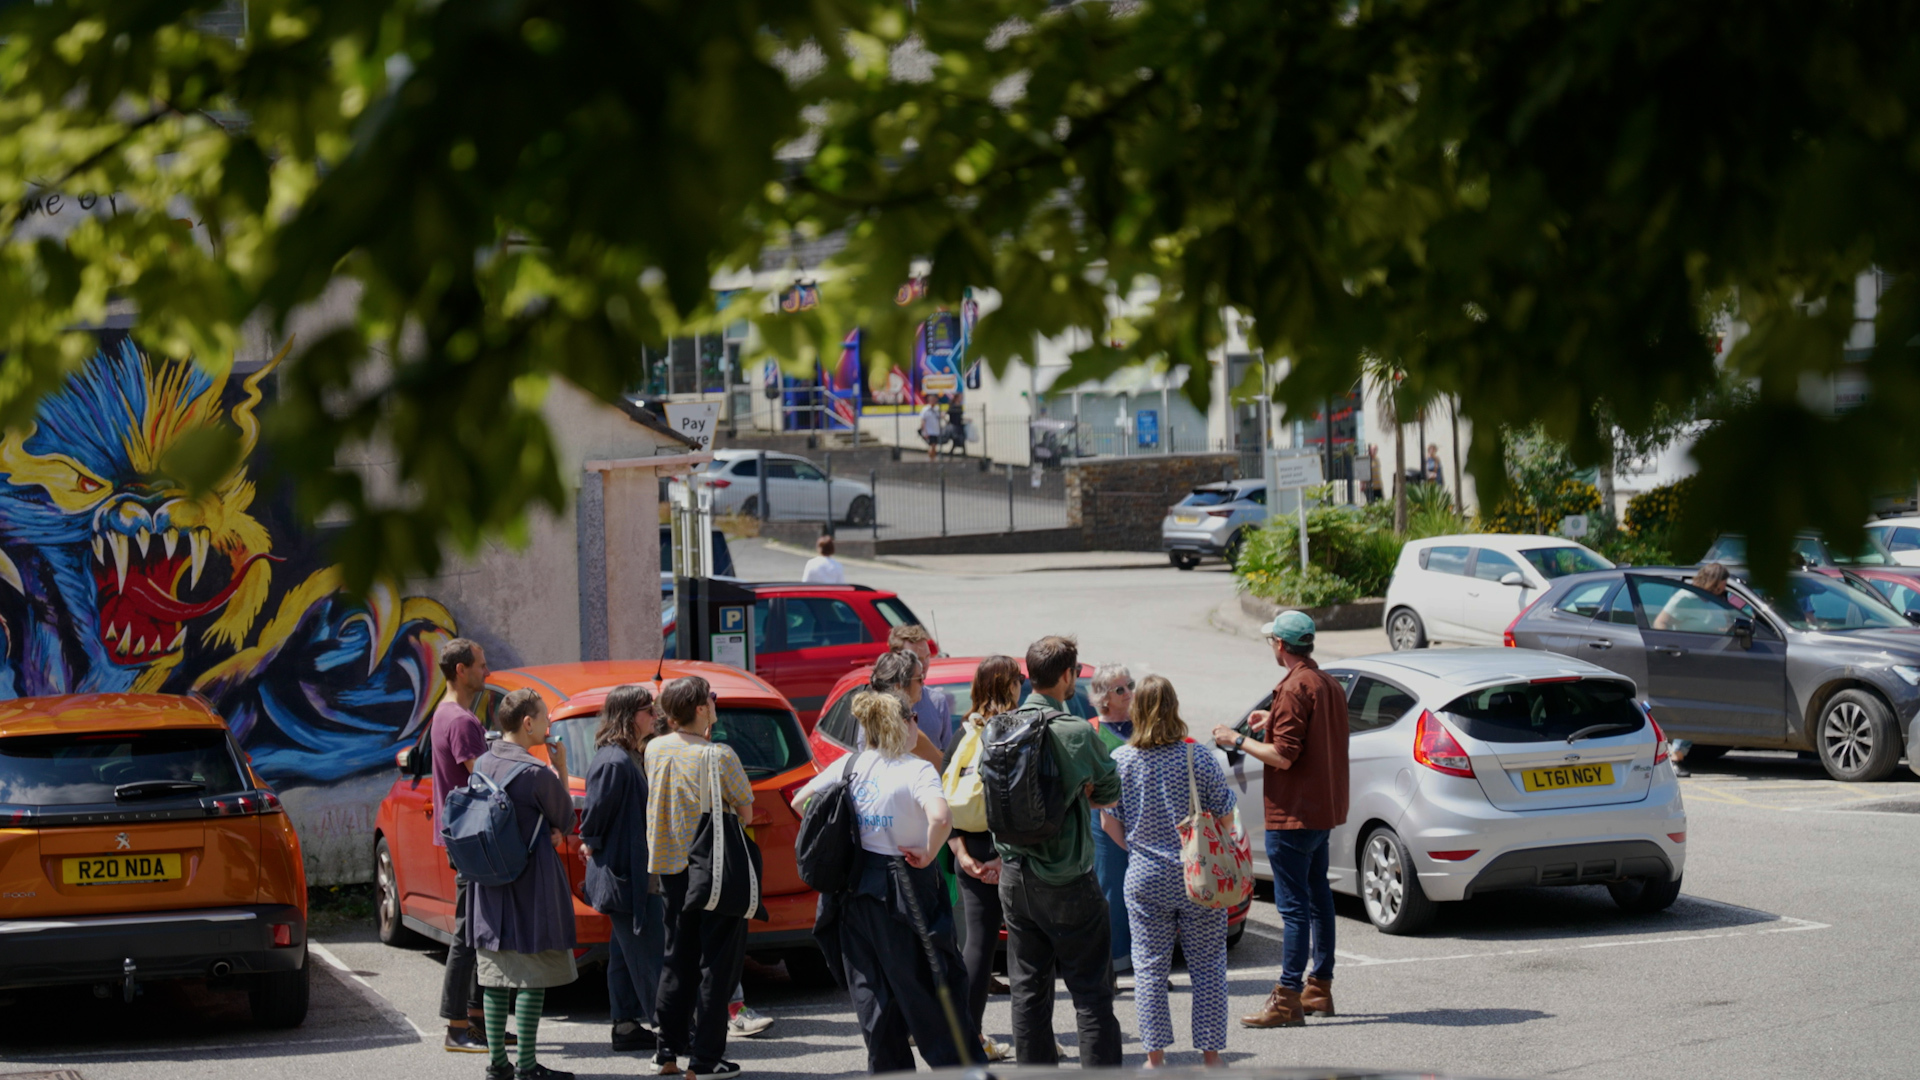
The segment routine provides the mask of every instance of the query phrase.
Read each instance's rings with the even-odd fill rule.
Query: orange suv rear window
[[[124,808],[230,793],[248,788],[224,731],[208,729],[20,736],[0,740],[0,805],[19,807],[113,806]]]

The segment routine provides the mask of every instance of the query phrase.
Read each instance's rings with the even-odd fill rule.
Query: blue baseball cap
[[[1300,611],[1291,610],[1282,612],[1261,629],[1266,637],[1277,638],[1289,644],[1298,645],[1311,645],[1315,638],[1315,624],[1311,617]]]

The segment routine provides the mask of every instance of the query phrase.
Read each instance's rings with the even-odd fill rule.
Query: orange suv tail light
[[[276,794],[268,791],[258,790],[247,793],[202,799],[202,805],[209,817],[216,817],[284,813],[283,807]]]

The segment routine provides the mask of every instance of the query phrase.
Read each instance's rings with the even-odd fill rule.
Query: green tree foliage
[[[1506,497],[1481,519],[1483,527],[1490,532],[1517,534],[1556,534],[1567,516],[1592,514],[1600,508],[1600,493],[1586,478],[1565,447],[1537,426],[1506,434],[1506,475],[1509,482]]]
[[[1683,524],[1695,544],[1716,528],[1748,534],[1756,573],[1779,570],[1794,531],[1811,524],[1852,545],[1874,493],[1906,487],[1920,466],[1920,369],[1907,346],[1920,331],[1920,219],[1910,198],[1920,160],[1920,7],[1888,0],[1811,7],[1774,0],[1312,0],[1282,5],[1206,0],[1051,6],[1041,0],[715,0],[456,3],[259,0],[244,45],[195,31],[206,5],[180,0],[52,0],[0,10],[0,193],[8,229],[0,260],[0,420],[16,423],[84,348],[69,329],[129,300],[152,347],[224,358],[254,314],[275,323],[343,275],[355,289],[354,321],[297,346],[266,434],[310,512],[346,511],[352,576],[431,568],[446,538],[467,546],[564,494],[536,408],[545,377],[560,374],[603,396],[635,380],[640,345],[708,316],[710,273],[774,260],[797,239],[847,238],[815,311],[758,321],[774,353],[800,364],[858,324],[881,362],[905,356],[913,324],[969,286],[1000,294],[974,340],[992,364],[1031,352],[1034,333],[1091,330],[1062,387],[1136,364],[1200,369],[1235,309],[1270,355],[1293,361],[1280,396],[1302,410],[1350,388],[1367,356],[1394,357],[1409,403],[1453,395],[1477,433],[1469,464],[1489,505],[1506,494],[1500,429],[1538,422],[1585,466],[1605,455],[1596,403],[1632,438],[1719,383],[1708,312],[1748,327],[1720,363],[1757,390],[1698,443],[1702,482]],[[1802,401],[1803,382],[1841,367],[1858,274],[1888,271],[1864,407],[1835,418]],[[52,241],[19,230],[25,197],[48,191],[114,193],[121,211]],[[397,448],[409,497],[382,504],[332,464],[339,449],[372,436]],[[918,259],[933,266],[925,301],[896,306],[895,289]],[[1212,380],[1189,377],[1186,392],[1202,405]],[[1152,298],[1117,317],[1115,293]]]

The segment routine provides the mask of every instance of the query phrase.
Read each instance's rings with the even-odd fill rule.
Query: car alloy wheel
[[[376,849],[376,927],[378,937],[385,944],[398,946],[412,943],[418,936],[406,927],[402,921],[398,896],[397,879],[389,846],[384,836],[378,841]]]
[[[1417,614],[1408,608],[1400,608],[1395,610],[1389,620],[1388,631],[1390,646],[1393,651],[1403,651],[1424,648],[1427,644],[1422,623]]]
[[[869,526],[873,524],[873,500],[867,496],[856,496],[850,504],[847,516],[847,523],[854,526]]]
[[[1399,917],[1405,901],[1405,871],[1396,846],[1388,833],[1378,832],[1368,841],[1362,873],[1362,896],[1369,915],[1376,925],[1390,924]]]
[[[1864,708],[1852,701],[1840,701],[1827,712],[1822,733],[1828,758],[1845,771],[1852,772],[1862,767],[1872,756],[1874,742],[1871,722]]]

